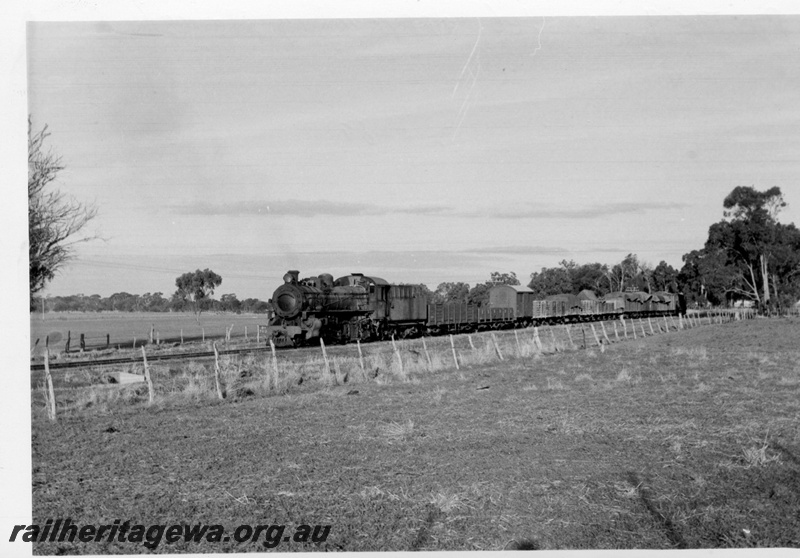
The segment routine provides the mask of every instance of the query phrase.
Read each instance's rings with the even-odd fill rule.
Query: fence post
[[[325,347],[324,341],[321,336],[320,339],[320,345],[324,360],[325,364],[326,373],[329,375],[331,374],[331,370],[328,359],[327,354]]]
[[[534,326],[534,340],[536,344],[538,351],[540,354],[543,352],[543,348],[539,334],[538,327],[539,326]]]
[[[558,348],[557,343],[554,332],[554,325],[553,327],[552,325],[548,328],[551,333],[551,337],[554,350],[554,352],[561,352]]]
[[[184,343],[183,330],[181,327],[180,332],[180,340],[181,346]]]
[[[391,337],[391,339],[395,355],[397,356],[397,358],[399,365],[400,369],[400,373],[403,374],[404,372],[402,358],[396,344],[395,339],[393,334]]]
[[[342,383],[346,383],[348,380],[348,373],[342,374],[340,368],[338,359],[335,357],[333,357],[334,376],[338,385],[340,377]]]
[[[564,329],[566,330],[570,345],[572,349],[576,349],[577,348],[574,343],[571,334],[570,325],[568,324],[563,324]]]
[[[602,332],[604,337],[606,341],[609,345],[611,344],[610,340],[606,332],[603,321],[600,321]]]
[[[643,322],[641,320],[640,322],[640,326],[642,333],[642,337],[645,338],[646,336],[645,330],[643,326]]]
[[[136,336],[134,332],[133,337],[133,348],[135,351],[136,345]]]
[[[68,335],[65,347],[65,351],[67,354],[70,350],[71,336],[71,331],[68,330]]]
[[[430,372],[432,370],[432,366],[431,359],[429,354],[424,336],[422,338],[422,342],[425,355],[426,355],[426,359],[428,363],[428,368]],[[360,345],[359,347],[359,354],[360,352]],[[363,368],[363,362],[362,364],[362,370]]]
[[[473,340],[471,336],[471,334],[469,334],[467,335],[470,346],[473,352],[477,349],[476,348],[473,342]]]
[[[154,399],[153,390],[153,386],[146,357],[144,345],[140,347],[141,349],[143,357],[144,373],[145,380],[147,384],[148,388],[148,394],[149,404],[152,404]]]
[[[81,351],[82,353],[85,349],[85,335],[86,334],[82,333],[80,335],[80,340],[79,342]]]
[[[498,356],[501,361],[504,360],[497,341],[494,332],[492,332],[491,335],[493,342],[495,348]],[[451,341],[452,343],[452,339],[451,337]]]
[[[628,338],[627,330],[624,318],[621,314],[620,316],[620,320],[623,326],[624,335],[625,339],[629,339]]]
[[[46,338],[44,357],[45,373],[45,378],[47,386],[47,402],[48,418],[52,421],[56,421],[56,407],[53,383],[49,365],[49,344]]]
[[[279,376],[275,345],[274,346],[273,338],[269,340],[271,350],[272,358],[272,362],[274,381],[274,388],[276,392],[278,390],[278,386]]]
[[[216,392],[219,399],[223,399],[225,396],[222,391],[220,380],[220,375],[219,356],[215,341],[214,341],[213,347],[215,358],[215,367],[214,371]]]
[[[357,339],[357,346],[359,357],[359,362],[362,373],[365,373],[365,367],[363,357],[363,355],[359,339]],[[424,345],[424,337],[423,339],[423,347]],[[427,354],[427,348],[426,350],[426,356]]]
[[[656,335],[655,334],[652,324],[651,318],[648,315],[648,322],[650,330],[652,335]]]
[[[205,339],[205,335],[204,326],[202,329],[202,341],[204,344]]]
[[[455,349],[454,342],[452,334],[451,333],[449,337],[450,339],[450,343],[455,365],[457,370],[461,369],[460,368],[458,363],[457,354]]]
[[[569,339],[569,344],[572,349],[576,349],[575,344],[572,340],[572,333],[569,329],[569,324],[560,324],[565,327],[564,328],[564,329],[567,333],[567,339]]]
[[[521,350],[519,342],[517,330],[515,329],[514,328],[515,343],[518,355],[519,356],[521,356]]]
[[[153,344],[154,342],[154,334],[155,336],[154,324],[151,324],[149,339],[150,344]]]

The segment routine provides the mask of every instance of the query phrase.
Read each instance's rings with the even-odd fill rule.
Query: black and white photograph
[[[22,180],[22,133],[27,132],[27,230],[21,189],[9,184],[7,339],[9,399],[3,422],[12,449],[0,465],[9,494],[2,529],[8,555],[204,554],[279,552],[539,551],[701,550],[723,555],[732,549],[800,549],[800,235],[800,15],[778,2],[740,13],[684,4],[608,3],[611,8],[512,2],[299,3],[295,6],[122,3],[118,9],[77,1],[68,4],[21,3],[9,60],[8,158]]]

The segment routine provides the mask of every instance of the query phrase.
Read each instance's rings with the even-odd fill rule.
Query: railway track
[[[85,360],[51,363],[49,366],[50,370],[113,365],[143,363],[143,358],[139,357],[121,357],[119,358],[113,358],[90,360]],[[214,357],[214,351],[201,351],[203,352],[163,354],[161,355],[156,354],[148,355],[146,360],[149,362],[175,360],[200,359]],[[218,351],[220,355],[228,355],[268,351],[270,348],[262,347],[252,347],[248,348],[223,350]],[[45,369],[44,364],[36,364],[32,363],[30,367],[30,371],[41,371]]]
[[[51,370],[127,364],[143,364],[143,357],[120,357],[93,360],[82,360],[50,363]],[[148,362],[179,360],[201,359],[214,357],[214,351],[200,351],[189,353],[155,354],[146,355]],[[220,350],[219,355],[230,355],[267,352],[271,351],[269,347],[261,346],[235,349]],[[319,349],[312,347],[300,347],[298,348],[277,348],[281,352],[289,351],[294,355]],[[32,363],[30,367],[31,371],[44,371],[44,364]],[[604,315],[598,315],[587,321],[603,321],[610,318]],[[339,345],[333,345],[328,347],[329,352],[337,352]],[[538,324],[543,325],[554,325],[552,324]]]

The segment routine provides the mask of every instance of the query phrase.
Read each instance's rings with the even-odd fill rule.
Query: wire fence
[[[412,374],[421,374],[523,359],[549,354],[586,349],[604,351],[613,344],[716,324],[721,324],[756,318],[755,312],[745,309],[734,312],[691,313],[686,316],[668,316],[611,320],[573,324],[564,324],[409,339],[393,339],[389,342],[342,345],[327,348],[323,341],[317,349],[277,351],[271,343],[269,352],[233,357],[219,355],[216,341],[210,341],[214,351],[214,362],[211,368],[189,363],[183,364],[180,377],[161,369],[152,376],[146,353],[154,349],[141,345],[142,363],[114,373],[113,384],[134,383],[142,388],[132,396],[151,405],[156,397],[200,397],[224,399],[231,393],[284,393],[292,386],[310,380],[329,385],[375,381],[408,381]],[[49,365],[49,347],[44,350],[45,376],[34,383],[44,397],[49,419],[56,420],[56,397]],[[73,409],[87,403],[95,405],[98,397],[121,397],[104,390],[100,396],[93,385],[84,385],[87,395],[82,399],[73,395],[67,400],[62,389],[59,404],[64,409]]]
[[[48,346],[51,352],[71,353],[109,349],[135,349],[149,345],[176,345],[217,340],[258,343],[264,340],[255,321],[250,325],[234,324],[226,325],[190,326],[178,328],[170,327],[163,332],[160,328],[153,325],[145,329],[141,327],[138,331],[122,332],[117,328],[106,333],[98,333],[97,329],[87,333],[70,330],[65,334],[59,332],[32,339],[31,356],[42,356],[44,347]]]

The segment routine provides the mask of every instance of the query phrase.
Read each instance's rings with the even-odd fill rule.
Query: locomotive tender
[[[557,295],[546,300],[534,300],[533,292],[524,286],[496,285],[490,289],[488,304],[450,303],[429,304],[420,287],[413,285],[393,285],[381,278],[355,273],[335,279],[329,274],[299,279],[299,271],[292,270],[283,275],[284,284],[276,289],[271,300],[273,311],[265,332],[276,346],[297,346],[322,339],[327,343],[345,343],[356,340],[367,341],[451,333],[461,333],[546,324],[612,319],[621,316],[659,316],[677,313],[677,296],[670,293],[650,293],[636,292],[610,293],[602,300],[580,298],[574,295]]]

